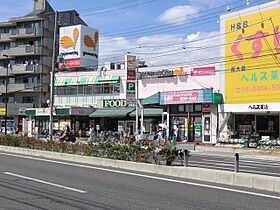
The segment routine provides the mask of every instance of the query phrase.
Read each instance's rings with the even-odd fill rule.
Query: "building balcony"
[[[10,48],[10,56],[20,56],[37,55],[41,55],[42,53],[42,47],[39,45],[36,46],[34,45],[32,46],[21,46]]]
[[[15,84],[13,83],[9,83],[8,86],[8,93],[23,92],[41,92],[41,89],[43,92],[47,92],[48,90],[48,86],[47,84],[31,83],[19,83]],[[6,87],[5,84],[1,84],[0,87],[0,94],[5,94]]]
[[[2,77],[7,76],[7,68],[2,66],[0,66],[0,77]],[[11,70],[12,69],[8,68],[8,77],[10,74],[11,76]]]
[[[28,65],[23,64],[19,65],[12,65],[12,67],[11,74],[14,75],[23,74],[38,73],[42,73],[42,65]],[[1,76],[1,72],[0,74]]]
[[[10,33],[0,33],[0,42],[10,42],[11,41],[10,37]]]
[[[27,38],[38,37],[43,36],[43,29],[39,27],[36,27],[32,28],[19,28],[11,30],[10,34],[10,38],[14,39],[17,38]]]
[[[2,50],[4,51],[0,51],[0,60],[7,60],[7,57],[3,56],[6,55],[10,56],[10,50]]]

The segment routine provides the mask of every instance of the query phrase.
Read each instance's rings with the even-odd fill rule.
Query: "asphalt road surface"
[[[262,209],[279,209],[280,199],[280,194],[263,191],[256,191],[244,188],[236,188],[208,183],[195,182],[191,180],[177,179],[136,172],[130,172],[117,169],[105,168],[65,162],[4,153],[0,153],[0,209],[53,209],[109,209],[166,209],[170,210],[179,209],[250,209],[255,210]]]
[[[230,171],[234,171],[235,166],[234,159],[234,155],[230,156],[228,155],[224,156],[220,156],[214,153],[215,154],[202,155],[204,154],[191,154],[191,156],[189,160],[189,166],[196,167],[213,169]],[[251,158],[243,158],[241,154],[240,157],[240,172],[259,174],[271,176],[275,176],[280,177],[280,161],[270,160],[262,160]],[[179,161],[177,161],[178,165]]]

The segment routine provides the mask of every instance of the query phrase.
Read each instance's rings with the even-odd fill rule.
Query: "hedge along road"
[[[278,209],[279,205],[280,195],[262,191],[255,191],[233,187],[227,187],[211,184],[151,175],[118,170],[114,170],[110,168],[97,167],[55,160],[44,159],[21,155],[5,153],[1,152],[0,157],[0,196],[1,208],[6,209],[19,207],[26,209],[102,209]]]

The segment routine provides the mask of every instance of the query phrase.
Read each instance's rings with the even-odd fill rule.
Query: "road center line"
[[[17,155],[13,154],[3,153],[0,152],[0,154],[10,156],[28,159],[36,160],[41,161],[48,162],[65,165],[92,169],[104,171],[109,172],[122,174],[147,178],[157,180],[183,184],[194,186],[207,188],[220,190],[232,192],[245,194],[262,197],[280,200],[280,197],[267,194],[259,193],[252,192],[243,190],[239,190],[223,187],[216,186],[207,184],[203,184],[190,182],[178,180],[167,178],[160,177],[129,172],[104,168],[97,167],[93,166],[84,165],[80,164],[70,163],[59,161],[44,159],[29,156]]]
[[[65,186],[57,184],[56,184],[49,182],[38,179],[33,178],[25,176],[24,176],[17,174],[8,172],[4,172],[4,174],[15,177],[21,178],[23,179],[32,181],[48,185],[53,186],[60,188],[66,189],[68,190],[77,192],[82,193],[86,193],[86,191],[81,190]]]

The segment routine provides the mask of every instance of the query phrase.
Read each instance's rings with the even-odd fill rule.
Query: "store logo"
[[[89,48],[93,48],[95,52],[96,49],[99,37],[99,33],[97,32],[95,32],[94,37],[94,41],[89,35],[85,35],[84,37],[84,41],[85,45]]]
[[[63,48],[68,48],[72,47],[74,49],[76,48],[77,40],[78,42],[79,33],[80,33],[78,28],[76,28],[73,30],[72,37],[67,35],[62,37],[61,40],[61,44]],[[94,40],[91,36],[87,35],[84,36],[84,42],[85,46],[89,48],[93,48],[95,51],[96,49],[99,38],[99,33],[97,32],[95,32],[94,36]]]
[[[61,39],[61,43],[63,47],[63,48],[67,48],[72,47],[74,49],[75,49],[77,42],[79,34],[79,29],[77,28],[76,27],[73,31],[73,40],[72,37],[68,36],[63,36]]]

